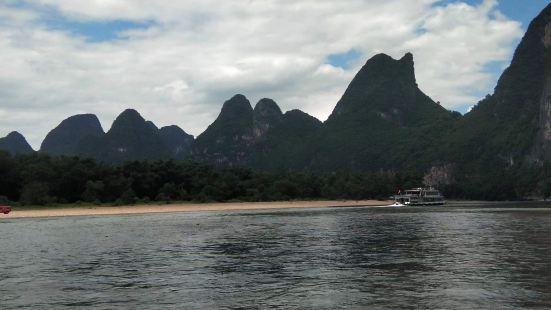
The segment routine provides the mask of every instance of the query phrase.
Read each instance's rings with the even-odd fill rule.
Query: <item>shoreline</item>
[[[44,209],[14,210],[7,215],[1,214],[0,221],[4,219],[36,218],[90,216],[143,214],[156,213],[195,212],[222,211],[243,210],[259,210],[282,209],[307,208],[348,207],[360,207],[385,206],[393,203],[393,201],[365,200],[353,201],[355,200],[346,200],[342,201],[299,201],[277,202],[247,202],[225,203],[188,203],[117,206],[87,206],[51,208],[44,207]]]

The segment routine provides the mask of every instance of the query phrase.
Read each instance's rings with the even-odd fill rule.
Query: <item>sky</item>
[[[91,113],[98,115],[104,130],[108,130],[116,116],[127,108],[137,109],[144,117],[160,126],[176,124],[192,135],[199,135],[216,118],[224,101],[238,93],[246,95],[253,105],[263,97],[272,98],[285,110],[300,109],[322,120],[327,118],[355,74],[368,59],[379,52],[399,59],[407,52],[413,52],[418,85],[425,93],[448,109],[465,112],[493,89],[500,74],[510,61],[515,48],[530,22],[549,2],[540,0],[469,0],[461,1],[439,0],[243,0],[227,1],[79,0],[38,0],[28,1],[0,0],[0,137],[14,130],[23,134],[35,149],[39,148],[44,136],[64,119],[74,114]]]

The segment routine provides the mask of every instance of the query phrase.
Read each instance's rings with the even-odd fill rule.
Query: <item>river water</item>
[[[55,309],[74,308],[113,309],[363,309],[498,309],[551,308],[551,209],[510,205],[489,207],[378,208],[339,208],[158,214],[122,216],[0,220],[0,309]]]

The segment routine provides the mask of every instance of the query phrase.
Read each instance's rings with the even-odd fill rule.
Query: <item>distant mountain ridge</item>
[[[109,131],[105,135],[86,140],[81,142],[78,148],[79,155],[96,158],[102,161],[120,163],[125,161],[142,160],[157,160],[169,158],[170,153],[168,148],[163,142],[155,126],[148,122],[135,110],[131,109],[127,109],[118,116],[113,123]]]
[[[276,102],[271,99],[265,98],[261,99],[253,109],[249,101],[245,96],[238,94],[225,102],[217,119],[198,137],[192,147],[191,155],[192,159],[210,162],[216,164],[234,166],[244,165],[262,168],[275,165],[281,169],[285,166],[274,163],[281,161],[283,155],[283,147],[287,153],[294,147],[296,143],[303,142],[304,137],[319,126],[321,122],[308,114],[295,110],[283,114]]]
[[[451,184],[458,180],[468,180],[473,187],[465,190],[474,191],[490,182],[488,176],[498,179],[507,172],[514,179],[514,171],[544,166],[551,161],[551,3],[535,18],[515,52],[511,64],[501,76],[493,94],[489,95],[464,116],[444,108],[419,89],[416,79],[414,57],[408,52],[398,60],[381,53],[370,58],[354,77],[327,120],[323,122],[299,110],[292,110],[284,113],[274,100],[266,98],[260,100],[254,107],[244,95],[238,94],[224,102],[216,120],[195,139],[177,126],[169,126],[159,129],[152,121],[146,121],[136,110],[126,110],[114,121],[112,127],[105,134],[94,115],[75,116],[66,120],[49,133],[40,150],[51,154],[80,155],[112,163],[136,160],[187,159],[225,166],[246,166],[264,170],[286,171],[291,170],[318,171],[337,173],[344,170],[356,172],[391,171],[403,170],[427,174],[427,180],[440,180],[441,184]],[[14,134],[8,141],[0,139],[0,148],[28,152],[32,151],[24,139]]]
[[[121,163],[126,161],[145,160],[185,159],[189,154],[189,150],[194,141],[194,137],[175,125],[158,128],[153,122],[145,120],[136,110],[127,109],[116,118],[108,132],[104,132],[96,115],[90,114],[81,114],[72,116],[62,121],[57,127],[50,131],[42,143],[40,152],[52,155],[79,156],[93,158],[103,162],[114,163]],[[2,143],[0,147],[13,153],[13,146]],[[18,153],[29,153],[29,149],[19,147]],[[10,141],[18,135],[12,135]],[[20,136],[18,145],[22,144]]]

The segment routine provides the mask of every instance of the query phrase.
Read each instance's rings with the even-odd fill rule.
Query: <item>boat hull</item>
[[[418,203],[407,203],[404,205],[409,206],[438,206],[445,205],[445,202],[420,202]]]

